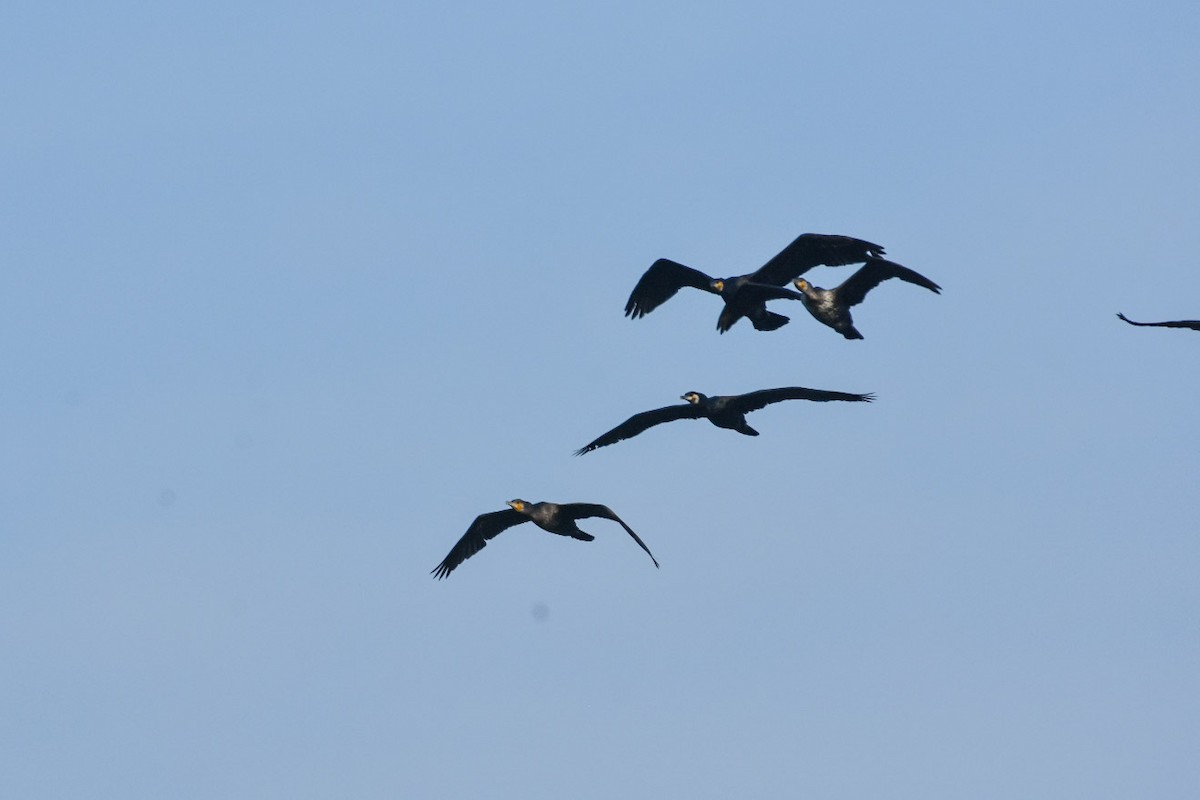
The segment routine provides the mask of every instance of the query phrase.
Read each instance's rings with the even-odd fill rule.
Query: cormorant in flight
[[[849,308],[862,302],[868,292],[889,278],[897,278],[923,287],[940,294],[940,286],[911,269],[887,260],[873,257],[849,278],[836,288],[829,290],[816,287],[803,278],[794,279],[793,284],[804,295],[803,304],[814,318],[838,332],[848,339],[860,339],[864,338],[854,326]]]
[[[1188,328],[1194,330],[1200,330],[1200,320],[1189,320],[1158,322],[1153,323],[1137,322],[1130,320],[1121,313],[1116,315],[1124,321],[1132,325],[1139,326],[1182,328]]]
[[[520,499],[508,501],[509,509],[479,515],[445,558],[432,572],[439,580],[446,577],[464,561],[484,548],[489,540],[511,527],[530,521],[546,531],[584,541],[592,541],[595,537],[579,529],[576,521],[583,518],[600,517],[618,522],[651,558],[657,568],[658,563],[642,539],[607,506],[587,503],[574,503],[558,504],[547,502],[530,503]]]
[[[715,279],[700,271],[668,259],[659,259],[645,272],[632,291],[625,308],[625,315],[634,319],[644,316],[671,298],[681,288],[692,287],[720,295],[726,304],[716,326],[722,333],[730,329],[743,316],[749,318],[756,329],[766,331],[775,330],[787,323],[790,318],[766,310],[765,300],[782,298],[801,299],[795,293],[783,288],[788,282],[818,265],[837,266],[862,262],[885,253],[882,246],[847,236],[807,233],[801,235],[755,272],[724,279]]]
[[[790,400],[871,402],[874,398],[874,394],[860,394],[795,387],[785,387],[751,392],[741,395],[710,397],[692,390],[681,397],[687,404],[674,405],[636,414],[577,451],[574,455],[582,455],[595,449],[633,437],[656,425],[680,419],[707,419],[717,427],[730,429],[749,436],[758,436],[758,432],[747,424],[745,415],[773,403]]]

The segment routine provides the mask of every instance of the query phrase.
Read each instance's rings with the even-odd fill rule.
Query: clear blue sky
[[[13,3],[0,10],[0,226],[0,796],[19,798],[1004,798],[1195,798],[1200,790],[1200,417],[1200,333],[1132,328],[1115,319],[1200,318],[1194,233],[1200,214],[1200,10],[1191,2],[599,4]],[[942,296],[892,281],[856,312],[865,341],[847,342],[793,306],[785,329],[716,334],[717,300],[689,291],[636,323],[621,316],[630,289],[652,260],[667,256],[719,276],[751,271],[804,230],[863,236],[944,286]],[[878,394],[874,405],[787,403],[755,413],[756,438],[680,422],[577,459],[570,452],[635,412],[672,403],[686,390],[729,394],[786,384]],[[590,545],[514,528],[441,583],[428,574],[475,517],[512,499],[606,502],[643,536],[663,566],[657,571],[616,524],[594,520]],[[839,282],[849,270],[813,271],[818,286]]]

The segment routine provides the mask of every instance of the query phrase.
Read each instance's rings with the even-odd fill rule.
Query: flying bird
[[[1188,328],[1194,330],[1200,330],[1200,320],[1188,320],[1157,322],[1152,323],[1140,322],[1136,322],[1125,317],[1121,312],[1116,315],[1122,320],[1132,325],[1139,326],[1181,328]]]
[[[716,327],[723,333],[744,316],[748,318],[757,330],[769,331],[778,329],[789,321],[788,317],[766,310],[767,299],[801,298],[782,286],[816,266],[837,266],[862,262],[885,253],[882,246],[848,236],[806,233],[799,236],[755,272],[730,278],[716,279],[698,270],[668,259],[659,259],[645,272],[632,291],[625,307],[625,316],[636,319],[646,315],[675,295],[680,288],[689,287],[720,295],[726,304]]]
[[[576,521],[584,518],[599,517],[617,522],[651,558],[657,569],[658,563],[642,539],[607,506],[587,503],[574,503],[558,504],[547,502],[530,503],[519,498],[507,502],[509,509],[479,515],[441,563],[431,573],[439,580],[445,578],[464,561],[482,550],[488,541],[507,529],[530,520],[545,531],[583,541],[593,541],[595,537],[581,530]]]
[[[710,397],[692,390],[680,397],[687,402],[636,414],[575,452],[577,456],[637,435],[656,425],[682,419],[708,419],[714,426],[733,430],[748,436],[758,436],[758,432],[747,424],[745,415],[773,403],[790,400],[871,402],[874,398],[874,394],[860,394],[796,387],[785,387],[751,392],[741,395]]]
[[[860,339],[865,338],[854,326],[850,308],[862,302],[869,291],[887,279],[895,278],[923,287],[940,294],[940,286],[911,269],[884,259],[872,257],[858,270],[838,287],[828,290],[814,286],[803,278],[794,279],[793,284],[804,296],[803,302],[805,307],[815,319],[839,332],[847,339]]]

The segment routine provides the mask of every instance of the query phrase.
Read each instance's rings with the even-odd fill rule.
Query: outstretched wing
[[[645,543],[633,530],[608,507],[600,504],[578,503],[559,504],[560,510],[565,512],[573,519],[577,520],[582,518],[597,517],[605,518],[619,523],[635,541],[651,558],[657,569],[659,564]]]
[[[786,400],[806,400],[822,402],[831,401],[872,402],[874,394],[860,394],[800,387],[784,387],[757,391],[731,397],[729,401],[729,408],[742,413],[758,410],[770,404]]]
[[[680,288],[691,287],[717,293],[710,285],[713,278],[697,270],[667,259],[657,259],[643,275],[633,289],[625,307],[625,315],[634,319],[644,316],[675,295]]]
[[[911,269],[884,259],[873,258],[836,289],[838,303],[849,307],[861,303],[869,291],[887,279],[896,278],[928,289],[936,293],[940,293],[940,286]]]
[[[838,266],[866,261],[870,258],[880,256],[885,252],[882,246],[849,236],[806,233],[799,236],[780,252],[752,274],[751,281],[776,285],[784,285],[817,265]]]
[[[1116,315],[1124,321],[1132,325],[1139,326],[1164,327],[1177,328],[1186,328],[1194,330],[1200,330],[1200,320],[1192,320],[1170,321],[1150,323],[1140,322],[1136,322],[1125,317],[1121,312]]]
[[[486,546],[486,542],[505,530],[520,523],[528,521],[528,517],[511,508],[505,510],[482,514],[476,518],[466,532],[454,546],[446,557],[432,572],[439,580],[446,577],[464,561],[474,555]]]
[[[702,417],[703,413],[700,407],[692,404],[679,404],[636,414],[574,453],[578,456],[596,449],[635,436],[656,425],[681,419],[696,419]]]

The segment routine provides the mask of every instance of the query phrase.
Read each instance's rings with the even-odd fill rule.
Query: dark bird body
[[[1188,320],[1157,322],[1152,323],[1136,322],[1125,317],[1121,312],[1116,315],[1124,321],[1132,325],[1139,326],[1176,328],[1185,328],[1200,331],[1200,320]]]
[[[790,400],[871,402],[873,394],[860,394],[795,387],[783,387],[752,392],[741,395],[710,397],[698,392],[689,392],[682,396],[688,403],[669,406],[636,414],[577,451],[575,455],[582,455],[595,449],[633,437],[658,424],[683,419],[707,419],[715,426],[732,430],[750,436],[758,436],[758,432],[747,424],[745,415],[773,403]]]
[[[459,565],[485,547],[488,541],[509,528],[522,523],[531,521],[547,532],[584,541],[593,541],[595,537],[581,530],[576,521],[584,518],[599,517],[617,522],[651,558],[657,568],[658,563],[642,539],[606,505],[583,503],[558,504],[547,502],[530,503],[517,499],[508,502],[510,509],[479,515],[445,558],[432,572],[439,580],[446,577]]]
[[[728,330],[742,317],[748,318],[757,330],[775,330],[787,323],[788,317],[766,310],[766,301],[770,299],[802,299],[797,293],[782,287],[815,266],[837,266],[861,262],[883,254],[884,247],[848,236],[805,233],[801,235],[755,272],[724,279],[715,279],[700,271],[668,259],[656,260],[636,284],[626,304],[625,315],[634,319],[644,316],[674,296],[680,288],[689,287],[720,295],[725,302],[725,307],[718,320],[717,328],[722,333]]]
[[[887,279],[896,278],[923,287],[940,294],[940,286],[911,269],[881,258],[870,258],[868,262],[838,287],[828,290],[817,287],[800,277],[792,282],[803,296],[804,306],[814,318],[838,332],[848,339],[860,339],[865,338],[854,326],[850,308],[862,302],[868,292]]]

